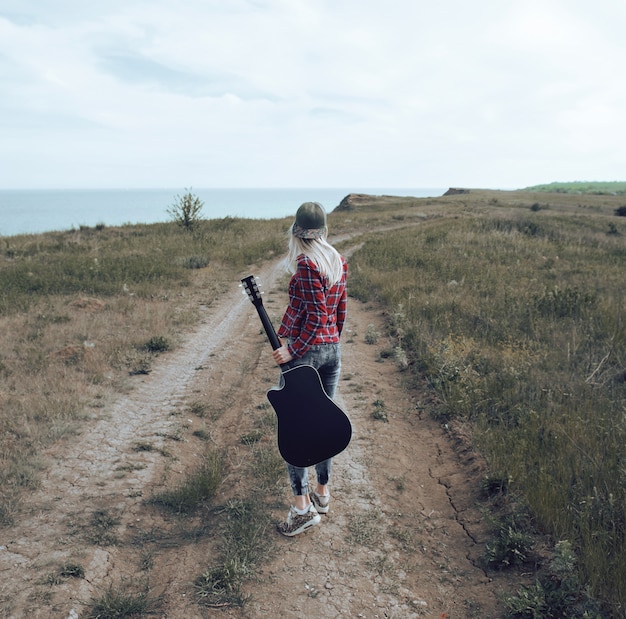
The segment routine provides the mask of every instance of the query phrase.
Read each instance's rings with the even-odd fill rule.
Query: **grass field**
[[[373,237],[352,259],[351,293],[362,299],[379,299],[389,311],[389,328],[414,381],[427,381],[443,403],[434,413],[444,422],[460,419],[471,421],[478,449],[487,457],[491,470],[490,486],[506,493],[516,507],[507,515],[509,531],[523,528],[571,542],[577,564],[574,580],[620,613],[626,598],[626,467],[626,418],[626,331],[624,321],[626,226],[608,210],[573,203],[570,209],[562,201],[557,209],[546,204],[537,209],[532,197],[524,209],[515,195],[514,202],[495,197],[488,201],[494,207],[485,215],[466,202],[469,214],[432,220],[417,228]],[[559,603],[572,592],[570,580],[562,591]],[[546,584],[542,593],[542,605],[550,593]]]
[[[561,193],[578,194],[615,195],[622,195],[626,194],[626,182],[572,182],[570,183],[556,182],[527,188],[528,191],[557,192]]]
[[[508,602],[512,617],[558,616],[584,606],[588,617],[621,616],[626,602],[626,349],[624,319],[626,220],[614,214],[626,201],[618,195],[569,195],[564,193],[473,191],[463,195],[424,199],[377,198],[328,217],[334,234],[362,229],[362,246],[351,258],[350,295],[385,306],[389,332],[395,343],[394,355],[410,389],[427,387],[441,402],[431,413],[450,426],[459,420],[471,424],[476,448],[487,458],[491,472],[484,484],[499,512],[505,536],[493,543],[493,563],[501,565],[525,559],[515,541],[534,535],[549,536],[555,554],[550,572],[537,578],[537,587]],[[124,391],[129,374],[147,371],[159,352],[175,346],[182,330],[195,322],[198,302],[209,305],[245,266],[278,257],[283,251],[287,220],[247,220],[229,218],[206,221],[192,232],[172,224],[88,228],[54,233],[0,238],[0,526],[9,526],[19,513],[20,497],[38,484],[42,464],[36,456],[42,448],[74,432],[93,407],[103,406],[110,394]],[[550,605],[552,614],[528,614],[542,605]],[[98,312],[89,312],[89,303],[102,303]],[[400,226],[392,234],[383,230],[388,226]]]

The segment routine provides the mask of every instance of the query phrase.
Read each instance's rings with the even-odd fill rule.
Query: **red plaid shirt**
[[[301,358],[312,345],[338,342],[345,322],[347,301],[346,282],[348,269],[346,261],[342,258],[343,272],[341,280],[328,290],[326,286],[326,278],[319,273],[315,264],[304,255],[300,255],[298,260],[296,273],[292,277],[289,284],[289,303],[278,331],[278,336],[290,339],[288,346],[290,354],[295,358]]]

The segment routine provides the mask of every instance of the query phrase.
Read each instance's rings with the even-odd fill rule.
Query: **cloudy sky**
[[[233,187],[466,187],[516,188],[545,182],[583,180],[626,180],[626,36],[626,1],[617,0],[233,0],[0,0],[0,188]]]

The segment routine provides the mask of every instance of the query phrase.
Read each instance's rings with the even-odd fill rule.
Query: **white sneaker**
[[[299,534],[311,527],[320,523],[321,518],[314,505],[312,503],[305,514],[300,514],[296,511],[295,507],[291,506],[287,517],[286,521],[278,524],[277,528],[280,533],[286,536],[294,536]]]
[[[309,494],[310,499],[315,507],[318,513],[322,514],[326,514],[329,510],[330,494],[326,495],[319,495],[314,491]]]

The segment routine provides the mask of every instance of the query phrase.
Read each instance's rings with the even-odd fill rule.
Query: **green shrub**
[[[126,585],[118,587],[111,585],[107,591],[90,605],[89,612],[86,619],[118,619],[138,617],[147,614],[153,614],[161,605],[161,601],[157,598],[151,598],[146,590],[137,593],[128,591]]]
[[[184,229],[188,231],[192,231],[198,228],[202,219],[201,212],[204,205],[202,201],[195,195],[190,190],[182,196],[176,196],[176,202],[171,206],[167,210],[170,215],[175,222]]]
[[[367,330],[364,340],[366,344],[373,345],[377,344],[379,340],[380,334],[375,328],[373,324],[369,324]]]
[[[62,565],[59,571],[59,575],[63,578],[84,578],[85,571],[81,564],[67,563]]]
[[[171,346],[167,338],[162,336],[153,336],[144,344],[143,348],[148,351],[154,353],[166,352],[166,351],[170,350]]]
[[[521,586],[517,595],[504,595],[503,600],[506,610],[506,619],[559,619],[565,617],[569,619],[602,619],[606,617],[597,601],[590,598],[579,580],[576,565],[576,559],[569,541],[564,540],[556,543],[551,561],[541,572],[533,584]]]
[[[388,413],[385,404],[383,400],[378,399],[373,402],[373,406],[372,419],[379,420],[385,422],[389,421]]]
[[[195,581],[196,594],[201,604],[203,603],[211,607],[243,606],[245,601],[241,588],[244,579],[241,568],[236,564],[225,564],[214,566],[208,569],[200,576]]]
[[[532,536],[527,532],[523,530],[513,521],[509,521],[500,524],[494,541],[486,545],[486,551],[485,555],[487,564],[491,567],[497,569],[501,569],[524,563],[527,559],[533,544]]]

